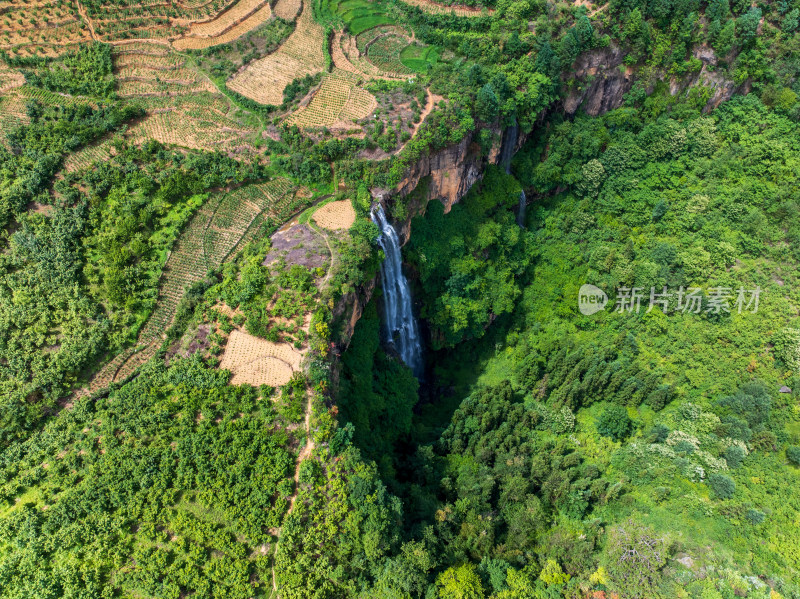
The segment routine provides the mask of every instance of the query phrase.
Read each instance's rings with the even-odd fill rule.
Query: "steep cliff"
[[[574,115],[580,109],[593,117],[617,108],[623,104],[625,94],[630,91],[638,77],[639,73],[624,64],[625,52],[617,46],[613,45],[606,48],[589,51],[578,58],[573,72],[566,76],[564,83],[568,91],[562,103],[563,111],[569,115]],[[750,81],[739,84],[728,78],[721,72],[716,70],[718,59],[713,50],[705,45],[697,45],[691,53],[699,61],[700,69],[679,77],[668,77],[661,73],[663,79],[669,81],[669,90],[672,95],[685,93],[692,87],[705,87],[709,95],[703,111],[710,111],[736,93],[748,93],[750,88]],[[647,91],[652,91],[652,84]]]
[[[498,164],[504,155],[512,155],[527,141],[528,135],[522,132],[514,140],[514,148],[503,147],[509,141],[503,130],[496,126],[491,129],[495,142],[486,156],[482,154],[480,147],[470,135],[458,143],[423,157],[409,169],[402,181],[395,190],[372,190],[375,200],[381,202],[391,213],[390,206],[396,197],[405,198],[405,214],[403,219],[393,224],[403,245],[409,240],[412,217],[425,213],[429,201],[435,199],[442,202],[447,213],[482,176],[487,164]],[[576,62],[574,71],[570,74],[565,97],[553,110],[561,110],[570,116],[581,110],[594,117],[620,107],[637,79],[637,72],[623,64],[625,52],[616,45],[584,53]],[[711,48],[701,45],[693,49],[693,54],[700,62],[701,68],[680,78],[668,78],[670,94],[686,94],[692,87],[704,87],[708,94],[705,111],[711,110],[736,93],[748,93],[750,88],[749,81],[737,84],[715,69],[718,59]],[[342,323],[341,350],[346,347],[365,305],[370,301],[376,285],[374,278],[364,288],[343,298],[336,308],[336,315]]]

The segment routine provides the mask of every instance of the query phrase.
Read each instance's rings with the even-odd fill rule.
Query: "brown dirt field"
[[[448,5],[436,3],[431,0],[402,0],[407,3],[419,7],[424,11],[434,14],[449,14],[453,11],[457,16],[466,17],[475,17],[482,16],[482,9],[473,7],[458,5]],[[495,9],[488,9],[489,14],[493,13]]]
[[[254,336],[235,328],[230,334],[219,368],[230,370],[233,376],[230,382],[236,385],[246,383],[256,386],[265,384],[276,387],[288,383],[291,378],[293,372],[300,369],[303,353],[295,349],[289,343],[274,343]]]
[[[323,28],[313,20],[311,13],[311,4],[309,0],[304,5],[295,30],[277,51],[263,58],[252,62],[243,70],[228,81],[228,88],[263,104],[272,105],[280,105],[283,101],[283,91],[288,84],[295,79],[310,74],[315,74],[322,71],[324,64],[323,44],[324,32]]]
[[[258,2],[252,2],[260,7],[239,22],[235,22],[222,29],[217,24],[220,33],[211,34],[198,32],[212,30],[208,28],[215,22],[206,23],[195,29],[190,29],[188,36],[175,41],[173,45],[177,50],[194,49],[201,49],[220,44],[228,43],[246,34],[272,18],[272,11],[268,3]],[[229,13],[234,13],[233,8]]]
[[[302,0],[278,0],[274,9],[274,14],[279,17],[289,21],[293,21],[296,18],[302,7]]]
[[[313,216],[314,221],[320,226],[329,230],[342,230],[349,229],[355,221],[356,214],[349,199],[330,203],[325,205],[316,211]]]

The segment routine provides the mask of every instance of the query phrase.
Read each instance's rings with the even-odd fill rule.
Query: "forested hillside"
[[[539,0],[223,0],[136,4],[118,0],[8,2],[0,12],[0,598],[528,599],[800,598],[800,548],[793,529],[800,516],[800,323],[800,182],[800,3],[709,0],[543,2]],[[402,342],[411,335],[425,368],[413,371],[403,362]]]

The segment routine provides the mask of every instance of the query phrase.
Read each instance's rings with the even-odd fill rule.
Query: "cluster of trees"
[[[512,311],[521,292],[520,277],[529,265],[532,239],[516,222],[511,208],[518,205],[521,190],[515,180],[496,167],[489,167],[482,181],[473,188],[446,216],[441,202],[431,202],[424,216],[417,217],[412,222],[413,233],[406,257],[418,272],[422,293],[423,308],[421,314],[434,329],[432,335],[434,349],[452,346],[465,339],[480,336],[495,317]]]
[[[136,380],[97,400],[83,399],[25,440],[4,449],[0,457],[2,472],[0,531],[0,596],[26,595],[40,597],[81,596],[98,598],[128,593],[175,597],[186,594],[243,599],[272,584],[268,557],[257,550],[271,544],[270,528],[280,525],[293,489],[292,476],[294,461],[288,435],[271,427],[275,417],[271,403],[252,388],[228,386],[228,373],[211,369],[198,357],[172,361],[169,369],[156,360]]]
[[[0,217],[6,229],[7,248],[0,263],[0,383],[3,411],[0,421],[0,443],[4,444],[30,427],[91,368],[95,367],[107,348],[116,351],[135,340],[139,328],[155,305],[158,280],[169,248],[194,210],[203,202],[206,189],[267,177],[267,169],[259,163],[240,163],[222,154],[185,154],[168,151],[155,141],[139,148],[114,140],[114,156],[99,169],[81,169],[52,181],[67,153],[117,129],[141,113],[137,108],[102,102],[96,108],[81,104],[59,107],[32,102],[27,106],[31,122],[12,130],[8,136],[9,147],[0,147],[0,159],[3,165],[0,188]],[[44,211],[29,211],[32,201],[41,205]]]
[[[112,45],[96,42],[91,42],[68,52],[57,58],[34,57],[30,58],[3,56],[7,63],[23,68],[27,83],[55,92],[65,93],[78,96],[86,96],[110,99],[114,98],[116,83],[112,73]]]

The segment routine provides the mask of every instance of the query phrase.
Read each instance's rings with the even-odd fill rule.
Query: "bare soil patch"
[[[312,231],[309,226],[297,224],[285,230],[276,232],[271,238],[272,247],[262,264],[268,266],[283,258],[288,266],[297,264],[310,268],[325,268],[329,262],[330,258],[325,241]]]
[[[319,209],[314,213],[313,218],[318,225],[329,230],[345,230],[350,228],[355,221],[356,216],[350,200],[343,200],[329,203]]]
[[[230,384],[242,384],[246,383],[256,386],[264,384],[275,387],[283,385],[289,382],[294,371],[300,370],[303,354],[287,343],[274,343],[235,329],[230,334],[219,368],[230,370],[233,375]]]

